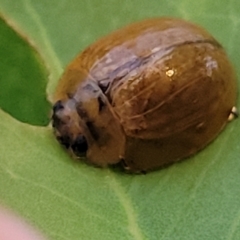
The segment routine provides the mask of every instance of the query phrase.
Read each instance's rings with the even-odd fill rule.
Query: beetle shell
[[[59,83],[54,97],[55,103],[53,110],[53,125],[56,135],[60,142],[73,152],[77,157],[85,153],[89,162],[102,167],[121,162],[130,172],[148,171],[170,164],[195,153],[204,147],[216,137],[226,124],[236,101],[236,80],[235,73],[222,46],[206,31],[200,27],[180,19],[164,18],[158,18],[135,23],[119,30],[101,39],[87,48],[74,59],[66,69]]]

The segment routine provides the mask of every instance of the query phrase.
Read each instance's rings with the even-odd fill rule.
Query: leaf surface
[[[50,115],[50,107],[46,100],[50,99],[58,80],[64,68],[77,53],[98,38],[123,25],[143,18],[167,15],[181,17],[200,24],[211,32],[224,46],[236,68],[239,77],[240,72],[237,66],[240,61],[239,43],[240,35],[239,29],[240,25],[240,2],[236,0],[216,2],[204,0],[200,2],[185,0],[160,1],[96,0],[89,1],[43,0],[0,0],[0,32],[1,36],[0,43],[1,62],[0,67],[0,105],[1,109],[0,114],[0,202],[13,210],[39,229],[50,239],[115,239],[153,240],[166,239],[236,239],[240,239],[240,145],[239,141],[240,129],[240,121],[236,120],[229,124],[214,142],[198,154],[191,158],[162,170],[144,175],[129,175],[110,169],[100,169],[72,160],[56,141],[50,126],[46,126]]]

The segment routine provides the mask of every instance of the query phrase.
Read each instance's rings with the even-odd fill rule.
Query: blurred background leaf
[[[201,25],[210,31],[225,47],[239,74],[238,65],[240,54],[238,45],[240,37],[239,27],[240,23],[240,2],[234,0],[193,2],[189,0],[172,1],[148,0],[119,1],[115,0],[74,0],[70,1],[62,0],[18,0],[0,0],[0,32],[1,36],[0,43],[0,105],[3,110],[0,115],[0,202],[16,211],[38,228],[50,239],[182,239],[240,239],[240,146],[239,142],[240,128],[238,119],[228,126],[213,144],[192,158],[163,170],[145,175],[128,175],[107,169],[99,169],[72,161],[55,140],[50,127],[44,127],[48,122],[50,114],[50,107],[46,100],[51,95],[64,68],[78,52],[97,39],[115,29],[134,21],[149,17],[164,16],[176,16],[190,20]]]
[[[43,65],[43,63],[34,49],[31,48],[26,40],[21,38],[10,28],[6,24],[3,19],[0,19],[0,32],[1,36],[0,41],[0,54],[1,58],[0,69],[0,104],[1,108],[11,114],[16,118],[23,122],[30,123],[37,125],[47,125],[49,121],[48,116],[50,105],[47,101],[45,91],[47,83],[47,72]]]

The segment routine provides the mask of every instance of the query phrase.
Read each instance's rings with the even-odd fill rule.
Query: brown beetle
[[[119,30],[101,39],[90,46],[73,60],[67,68],[62,77],[57,88],[54,98],[56,102],[53,108],[53,125],[57,139],[77,156],[86,155],[89,162],[99,166],[106,166],[123,162],[125,168],[132,172],[149,171],[170,164],[195,153],[204,147],[216,137],[226,124],[231,116],[236,115],[236,80],[235,73],[222,46],[206,31],[200,27],[180,19],[164,18],[158,18],[135,23]]]

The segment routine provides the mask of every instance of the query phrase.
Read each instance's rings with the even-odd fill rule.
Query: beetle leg
[[[235,105],[234,107],[232,107],[231,111],[228,117],[228,121],[231,121],[239,116],[238,110],[237,109]]]

